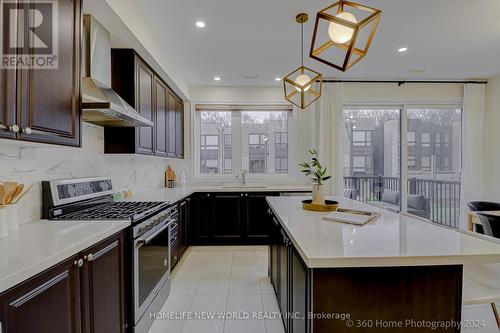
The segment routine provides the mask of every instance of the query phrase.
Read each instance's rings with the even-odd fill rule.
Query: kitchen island
[[[287,331],[298,332],[424,332],[428,331],[459,332],[462,306],[463,265],[471,263],[500,263],[500,245],[466,233],[446,228],[415,218],[391,212],[345,198],[331,198],[340,202],[340,207],[376,211],[381,216],[362,227],[323,220],[324,213],[306,211],[301,208],[302,197],[268,197],[271,217],[276,227],[276,236],[270,248],[270,275],[282,312],[291,314],[284,321]]]

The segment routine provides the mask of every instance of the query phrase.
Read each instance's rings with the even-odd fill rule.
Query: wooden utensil
[[[0,205],[5,205],[5,192],[4,185],[2,184],[0,184]]]
[[[15,193],[16,189],[18,184],[15,182],[6,182],[3,184],[5,192],[4,204],[8,204],[10,201],[11,196]]]
[[[8,205],[14,202],[21,194],[24,188],[24,184],[18,184],[16,188],[16,189],[12,195],[9,199]]]
[[[25,189],[17,198],[16,200],[11,202],[11,204],[17,204],[25,195],[32,187],[34,185],[31,185]]]

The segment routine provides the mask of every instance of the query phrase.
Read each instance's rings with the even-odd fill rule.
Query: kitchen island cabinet
[[[276,293],[281,312],[291,315],[283,318],[286,331],[290,333],[307,332],[321,333],[332,332],[460,332],[459,324],[462,317],[462,280],[464,264],[500,262],[500,245],[468,234],[438,226],[424,221],[390,212],[345,198],[332,198],[340,203],[340,207],[377,211],[381,216],[362,227],[322,220],[323,213],[306,211],[301,208],[301,198],[285,197],[267,197],[272,217],[282,236],[270,248],[269,274]],[[422,326],[433,322],[454,325],[446,330],[440,326],[433,330]]]

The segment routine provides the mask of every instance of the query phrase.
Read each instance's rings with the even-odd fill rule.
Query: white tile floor
[[[276,315],[279,311],[273,288],[268,277],[268,246],[202,246],[190,247],[173,272],[171,284],[171,293],[161,312],[164,319],[157,319],[148,333],[209,333],[213,332],[236,333],[284,333],[283,325],[280,318]],[[225,318],[220,314],[237,313],[243,316],[256,314],[261,316],[254,318]],[[202,319],[189,316],[203,315],[215,317]],[[166,318],[174,313],[179,319]]]

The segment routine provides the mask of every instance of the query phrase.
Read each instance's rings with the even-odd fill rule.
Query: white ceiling
[[[300,65],[300,27],[295,21],[295,15],[304,10],[311,17],[305,28],[305,54],[309,50],[315,14],[335,1],[320,0],[133,0],[153,32],[185,76],[185,80],[191,85],[280,85],[273,78],[284,76]],[[382,17],[371,48],[366,58],[346,73],[341,72],[308,58],[305,64],[330,78],[363,79],[429,79],[456,80],[493,77],[500,74],[500,0],[361,0],[362,3],[382,10]],[[199,18],[208,24],[204,30],[197,29],[194,24]],[[407,46],[409,51],[404,55],[398,54],[397,48]],[[213,81],[213,76],[219,76],[223,79],[217,83]],[[246,79],[242,77],[258,75],[258,79]],[[415,73],[410,70],[425,70],[425,73]]]

